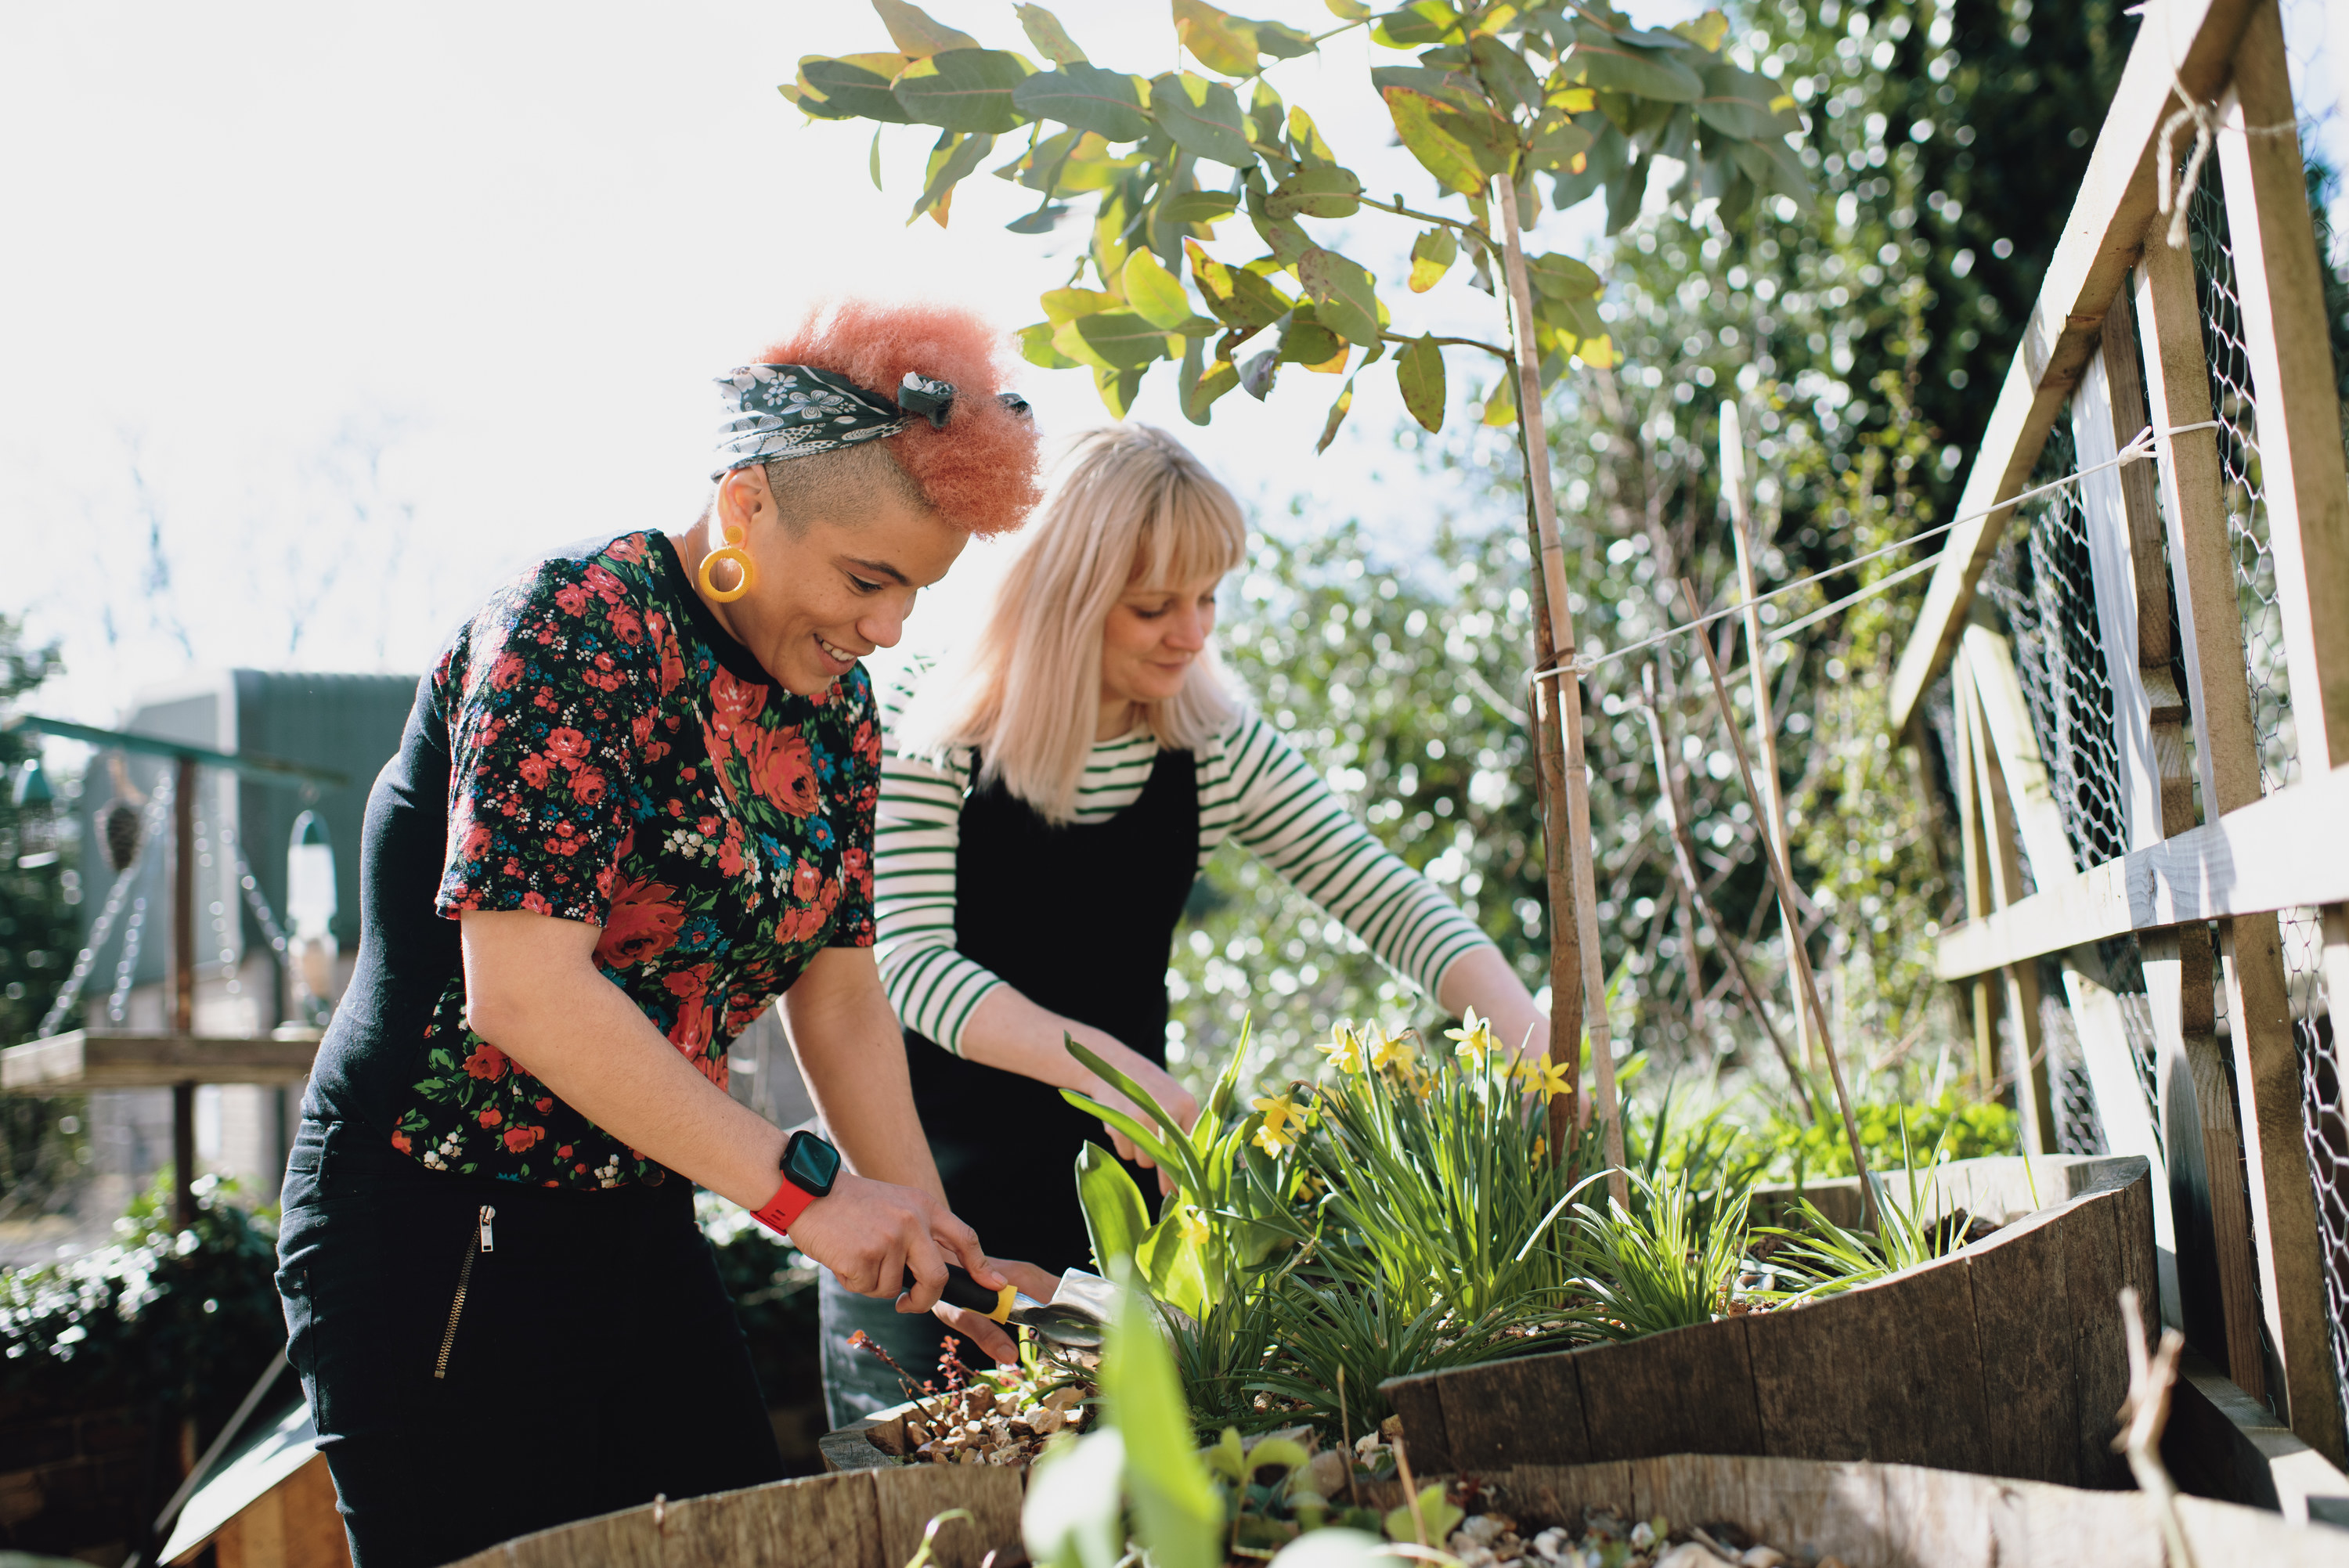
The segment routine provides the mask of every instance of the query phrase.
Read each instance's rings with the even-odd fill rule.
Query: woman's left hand
[[[931,1309],[934,1315],[950,1327],[970,1338],[998,1365],[1015,1365],[1019,1359],[1017,1341],[1007,1327],[970,1309],[954,1306],[941,1301]],[[1038,1302],[1049,1302],[1059,1288],[1060,1277],[1026,1262],[988,1258],[987,1264],[1026,1295]]]

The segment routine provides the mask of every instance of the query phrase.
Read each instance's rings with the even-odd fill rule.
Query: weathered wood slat
[[[297,1085],[306,1080],[317,1049],[316,1040],[204,1037],[170,1034],[101,1035],[78,1030],[0,1050],[0,1093],[39,1095],[75,1093],[89,1088],[170,1087],[180,1083]]]
[[[2200,828],[2106,863],[1996,913],[1948,929],[1937,940],[1937,974],[1945,980],[1965,979],[2026,959],[2131,932],[2349,900],[2349,838],[2338,827],[2349,818],[2349,767],[2273,793]]]
[[[2015,1223],[1957,1255],[1795,1310],[1747,1315],[1631,1342],[1394,1379],[1383,1386],[1423,1470],[1623,1460],[1653,1455],[1675,1441],[1708,1451],[1937,1464],[2038,1480],[2114,1480],[2108,1465],[2085,1463],[2091,1446],[2109,1439],[2121,1354],[2117,1332],[2078,1333],[2083,1314],[2111,1320],[2123,1284],[2151,1301],[2154,1274],[2149,1168],[2144,1160],[2047,1158],[1953,1162],[1925,1177],[1940,1204]],[[1831,1215],[1857,1202],[1836,1182],[1806,1190]],[[1441,1411],[1440,1434],[1413,1425],[1432,1407]],[[1773,1196],[1761,1210],[1783,1214],[1785,1202]]]

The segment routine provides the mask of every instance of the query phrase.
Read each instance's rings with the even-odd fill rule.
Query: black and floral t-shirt
[[[881,752],[878,715],[862,666],[812,699],[789,693],[723,630],[692,589],[668,540],[648,531],[559,554],[501,590],[458,634],[420,691],[401,748],[369,798],[361,950],[352,985],[324,1042],[305,1112],[378,1126],[392,1147],[433,1170],[585,1189],[662,1181],[667,1171],[595,1127],[467,1026],[455,917],[466,911],[526,910],[598,926],[597,965],[709,1078],[725,1087],[727,1046],[826,946],[873,944],[871,846]]]

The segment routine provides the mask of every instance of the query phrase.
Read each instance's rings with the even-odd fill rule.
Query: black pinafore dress
[[[1174,934],[1198,871],[1199,813],[1195,757],[1162,748],[1139,799],[1106,821],[1055,826],[995,780],[965,798],[957,858],[957,948],[1043,1007],[1102,1030],[1162,1066],[1169,1006],[1164,977]],[[1046,1083],[957,1057],[910,1030],[905,1042],[914,1098],[952,1210],[976,1231],[990,1256],[1026,1260],[1052,1272],[1093,1264],[1074,1184],[1075,1161],[1087,1140],[1109,1148],[1108,1131]],[[894,1375],[845,1340],[858,1327],[883,1344],[917,1379],[929,1375],[946,1331],[935,1317],[895,1314],[890,1303],[849,1295],[825,1274],[822,1302],[825,1383],[834,1427],[903,1399]],[[1128,1165],[1148,1200],[1156,1199],[1156,1173]]]

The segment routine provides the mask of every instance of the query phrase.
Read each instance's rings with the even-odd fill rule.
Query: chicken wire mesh
[[[2095,602],[2085,515],[2075,486],[2069,486],[2018,508],[2028,526],[2012,527],[1982,577],[1980,588],[2003,617],[2026,707],[2078,871],[2084,871],[2126,853],[2127,830],[2116,738],[2114,691],[2106,662]],[[2076,449],[2068,420],[2059,418],[2051,431],[2030,483],[2033,489],[2077,472]]]
[[[2188,210],[2199,312],[2209,378],[2249,683],[2263,789],[2272,792],[2300,777],[2273,546],[2261,468],[2255,391],[2224,199],[2216,168],[2208,168]],[[2323,975],[2323,928],[2318,911],[2303,908],[2279,913],[2279,934],[2301,1069],[2303,1139],[2314,1195],[2337,1390],[2349,1395],[2349,1115]]]

